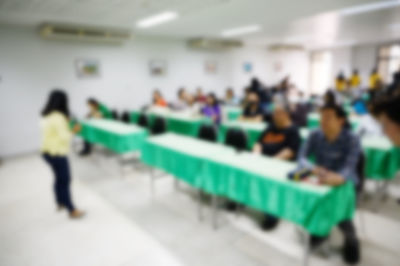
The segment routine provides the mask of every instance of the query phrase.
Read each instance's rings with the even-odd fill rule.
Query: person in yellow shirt
[[[359,74],[359,72],[356,68],[353,72],[353,73],[350,79],[350,87],[352,88],[356,88],[360,87],[361,83],[361,78]]]
[[[344,72],[340,72],[336,79],[336,90],[339,92],[345,92],[347,89],[347,82],[345,77],[343,73]]]
[[[371,73],[370,77],[369,78],[369,89],[372,91],[378,89],[379,86],[378,86],[381,81],[382,83],[382,79],[378,72],[376,68],[374,68]]]
[[[69,151],[72,134],[80,131],[80,125],[75,125],[71,132],[69,121],[69,113],[67,95],[62,90],[53,90],[50,94],[49,98],[42,112],[42,118],[40,123],[42,135],[41,152],[44,159],[50,166],[54,174],[55,178],[54,189],[56,202],[59,210],[66,208],[69,212],[70,218],[81,218],[85,213],[76,209],[72,201],[70,193],[70,173],[69,162],[67,156]]]

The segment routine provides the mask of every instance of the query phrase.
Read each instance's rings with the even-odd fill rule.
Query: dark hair
[[[336,104],[330,104],[328,103],[323,106],[322,106],[320,110],[322,111],[327,110],[333,110],[336,116],[337,117],[343,119],[344,119],[345,122],[344,127],[347,128],[351,128],[351,126],[348,120],[348,118],[347,114],[344,109],[340,106]]]
[[[42,116],[46,116],[51,113],[55,111],[61,112],[63,114],[67,117],[69,117],[68,101],[68,97],[64,91],[58,89],[54,89],[54,90],[50,92],[48,100],[42,112]]]
[[[207,96],[212,98],[213,100],[213,106],[217,106],[218,104],[218,100],[215,94],[213,93],[209,93]]]
[[[338,74],[337,79],[340,80],[345,80],[345,77],[343,71],[342,71]]]
[[[336,98],[334,92],[331,90],[329,90],[325,93],[324,98],[324,105],[336,105]]]
[[[95,99],[93,98],[89,98],[87,101],[87,103],[92,105],[99,106],[99,102]]]
[[[372,113],[376,116],[383,114],[385,114],[389,119],[394,121],[395,123],[400,124],[400,94],[398,93],[390,96],[388,95],[382,96],[374,100],[371,104],[371,109]]]
[[[184,88],[180,88],[178,91],[178,95],[180,98],[181,94],[186,90]]]

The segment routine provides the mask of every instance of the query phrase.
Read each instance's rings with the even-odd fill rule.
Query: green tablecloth
[[[167,127],[168,131],[190,136],[197,136],[200,128],[203,124],[212,122],[208,118],[201,116],[191,116],[190,114],[183,112],[184,113],[164,111],[166,112],[152,112],[150,111],[145,113],[149,120],[151,126],[156,116],[162,117],[166,119]],[[138,122],[138,118],[141,112],[137,111],[133,111],[131,114],[131,120],[134,124]]]
[[[292,163],[251,154],[246,152],[238,154],[232,149],[226,146],[168,133],[163,135],[147,139],[142,152],[142,159],[144,163],[164,170],[195,187],[216,195],[227,197],[251,207],[291,221],[303,227],[312,234],[323,236],[327,235],[333,227],[341,221],[353,218],[355,203],[354,189],[350,183],[334,188],[303,183],[297,183],[287,180],[287,172],[294,169],[296,165]]]
[[[231,121],[238,120],[242,113],[242,109],[240,107],[236,107],[224,106],[223,108],[224,118],[225,116],[226,120]]]
[[[320,125],[320,115],[317,113],[310,113],[307,118],[307,127],[311,129],[318,128]],[[355,129],[358,127],[359,123],[359,118],[352,116],[350,116],[349,121],[350,119],[350,123],[353,129]]]
[[[124,153],[133,151],[140,150],[147,136],[147,131],[137,126],[133,125],[128,125],[121,122],[109,120],[97,119],[92,119],[90,120],[81,121],[82,129],[79,135],[88,142],[93,143],[100,144],[117,153]]]
[[[383,137],[363,137],[361,141],[363,150],[366,157],[366,167],[365,169],[366,177],[370,179],[394,179],[396,172],[400,170],[400,149],[393,146],[387,138],[382,136]],[[248,147],[251,148],[258,139],[262,132],[265,128],[267,124],[259,123],[253,123],[239,121],[227,122],[222,124],[220,128],[220,141],[224,141],[224,137],[228,128],[240,128],[245,130],[248,136]],[[310,130],[303,127],[300,131],[301,138],[304,140],[308,137]]]
[[[398,171],[400,170],[400,149],[393,146],[390,142],[388,138],[384,137],[365,137],[361,139],[362,145],[367,161],[365,170],[368,178],[375,179],[393,179]]]
[[[228,130],[232,128],[241,129],[245,131],[247,135],[248,141],[247,140],[247,145],[249,149],[252,149],[254,145],[257,141],[259,138],[262,131],[266,129],[268,125],[267,123],[261,122],[255,122],[235,121],[228,121],[230,122],[225,122],[221,124],[219,134],[219,139],[221,142],[225,142],[226,134]]]

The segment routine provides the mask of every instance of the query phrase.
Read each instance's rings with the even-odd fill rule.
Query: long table
[[[365,169],[366,177],[370,179],[381,180],[389,180],[395,178],[396,172],[400,170],[400,149],[393,146],[387,138],[382,136],[370,137],[366,136],[361,139],[361,144],[366,157],[366,167]],[[257,141],[262,132],[268,125],[262,122],[258,123],[252,122],[235,121],[233,122],[228,122],[222,123],[220,132],[221,132],[220,140],[224,140],[225,132],[230,128],[239,128],[244,130],[248,136],[248,147],[252,148]],[[310,130],[306,128],[302,128],[300,131],[301,138],[304,140],[308,137]]]
[[[290,221],[305,228],[309,233],[321,236],[327,235],[335,225],[342,221],[353,217],[355,205],[355,199],[354,190],[351,184],[346,184],[335,188],[305,183],[295,183],[287,179],[287,173],[295,168],[295,164],[246,152],[238,153],[231,148],[218,143],[212,143],[172,133],[148,138],[142,150],[142,161],[151,166],[164,170],[194,187],[212,194],[212,195],[226,197],[251,207],[274,215]]]
[[[188,113],[182,112],[175,112],[166,110],[164,111],[156,110],[158,111],[148,111],[143,113],[148,117],[150,125],[152,125],[156,117],[161,117],[165,119],[167,124],[167,130],[173,132],[190,136],[197,136],[200,128],[204,123],[209,123],[210,121],[209,119],[203,116],[197,115],[195,116]],[[139,117],[142,112],[138,111],[131,111],[131,122],[137,123]]]
[[[87,141],[95,144],[99,144],[107,148],[116,153],[121,154],[128,152],[136,151],[141,150],[144,142],[148,135],[146,130],[135,125],[129,124],[125,124],[121,122],[111,120],[97,119],[90,119],[88,120],[84,120],[80,122],[82,126],[82,131],[80,132],[80,136]]]

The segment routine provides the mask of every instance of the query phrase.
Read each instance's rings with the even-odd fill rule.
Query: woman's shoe
[[[74,210],[70,212],[69,217],[72,219],[78,219],[82,218],[85,214],[85,212],[77,210]]]
[[[57,207],[57,211],[61,211],[65,209],[65,206],[61,204],[60,203]]]

